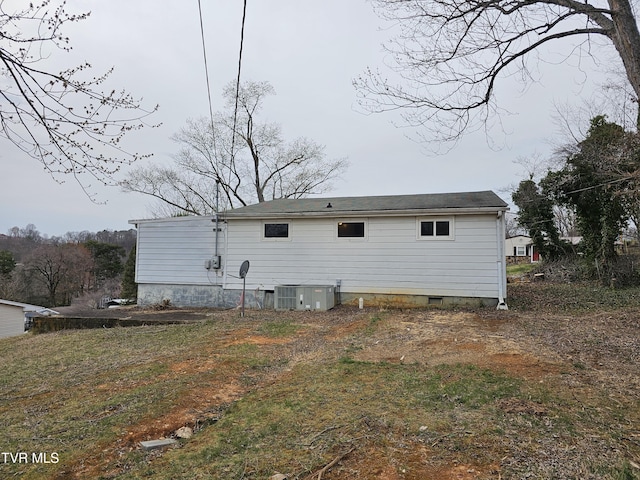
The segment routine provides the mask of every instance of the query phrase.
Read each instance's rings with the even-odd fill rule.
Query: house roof
[[[10,306],[21,308],[25,312],[49,312],[55,314],[59,313],[54,310],[41,306],[12,301],[0,299],[0,304]]]
[[[475,192],[424,194],[385,196],[350,197],[309,198],[297,199],[279,199],[260,203],[231,210],[225,213],[226,218],[257,218],[303,216],[318,216],[331,217],[340,216],[371,215],[434,214],[488,212],[505,211],[508,205],[492,191]]]

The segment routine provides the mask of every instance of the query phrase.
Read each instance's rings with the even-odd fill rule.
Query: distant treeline
[[[136,229],[122,230],[115,231],[106,229],[98,232],[80,231],[82,232],[68,232],[61,236],[49,236],[38,231],[34,224],[29,224],[22,228],[15,226],[11,228],[4,234],[0,234],[0,250],[5,250],[11,252],[17,262],[21,261],[23,256],[31,251],[35,245],[46,244],[59,244],[63,243],[82,244],[91,240],[103,243],[120,246],[124,249],[126,254],[136,245]]]
[[[66,305],[79,298],[93,305],[97,305],[103,296],[120,297],[123,277],[127,260],[130,256],[131,268],[134,268],[136,236],[136,230],[117,231],[105,230],[98,232],[69,232],[60,237],[42,235],[32,223],[23,228],[13,227],[4,235],[0,234],[0,298],[52,307]]]

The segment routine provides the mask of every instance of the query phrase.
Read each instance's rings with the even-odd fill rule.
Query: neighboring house
[[[249,306],[272,307],[279,286],[330,286],[337,292],[337,302],[357,302],[363,297],[365,304],[414,305],[470,302],[497,305],[505,309],[506,287],[504,240],[506,203],[491,191],[478,192],[390,196],[293,199],[280,199],[232,210],[218,216],[195,216],[129,221],[138,228],[136,274],[139,304],[148,305],[168,301],[177,306],[206,306],[229,307],[239,305],[243,286],[238,270],[245,259],[251,263],[246,279],[246,299]],[[315,300],[307,306],[314,309]]]
[[[562,236],[564,237],[560,237],[560,240],[564,241],[570,244],[575,247],[579,245],[582,241],[583,236]]]
[[[33,305],[5,300],[0,300],[0,338],[12,336],[21,334],[25,332],[30,324],[33,317],[43,315],[57,314],[56,311],[40,306]]]
[[[505,250],[507,258],[512,261],[516,262],[520,261],[537,262],[539,261],[539,254],[535,247],[531,238],[523,234],[505,239]]]

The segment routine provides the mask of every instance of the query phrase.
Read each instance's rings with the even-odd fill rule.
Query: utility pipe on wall
[[[217,259],[219,256],[219,250],[218,246],[219,240],[219,217],[218,213],[219,209],[219,181],[216,181],[216,194],[215,217],[215,255]]]
[[[503,211],[499,211],[497,215],[496,225],[497,255],[498,291],[498,301],[497,310],[507,310],[508,308],[505,300],[506,294],[506,273],[504,264],[505,260],[504,242],[505,236],[505,220]]]

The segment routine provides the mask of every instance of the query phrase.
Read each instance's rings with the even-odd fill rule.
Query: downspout
[[[498,287],[498,301],[497,310],[509,310],[505,300],[506,296],[506,268],[504,264],[505,260],[504,242],[505,238],[505,220],[504,211],[498,211],[497,216],[496,224],[497,246],[498,244],[497,253]]]
[[[229,255],[228,252],[229,250],[228,229],[229,228],[225,228],[223,237],[225,254],[224,259],[224,264],[221,263],[221,267],[223,271],[222,278],[222,291],[226,290],[228,277],[227,278],[228,267],[227,263]],[[225,223],[228,227],[228,223],[226,220]]]
[[[219,213],[218,215],[219,207],[219,181],[216,181],[216,194],[215,217],[215,257],[219,265],[220,264],[219,255]]]

